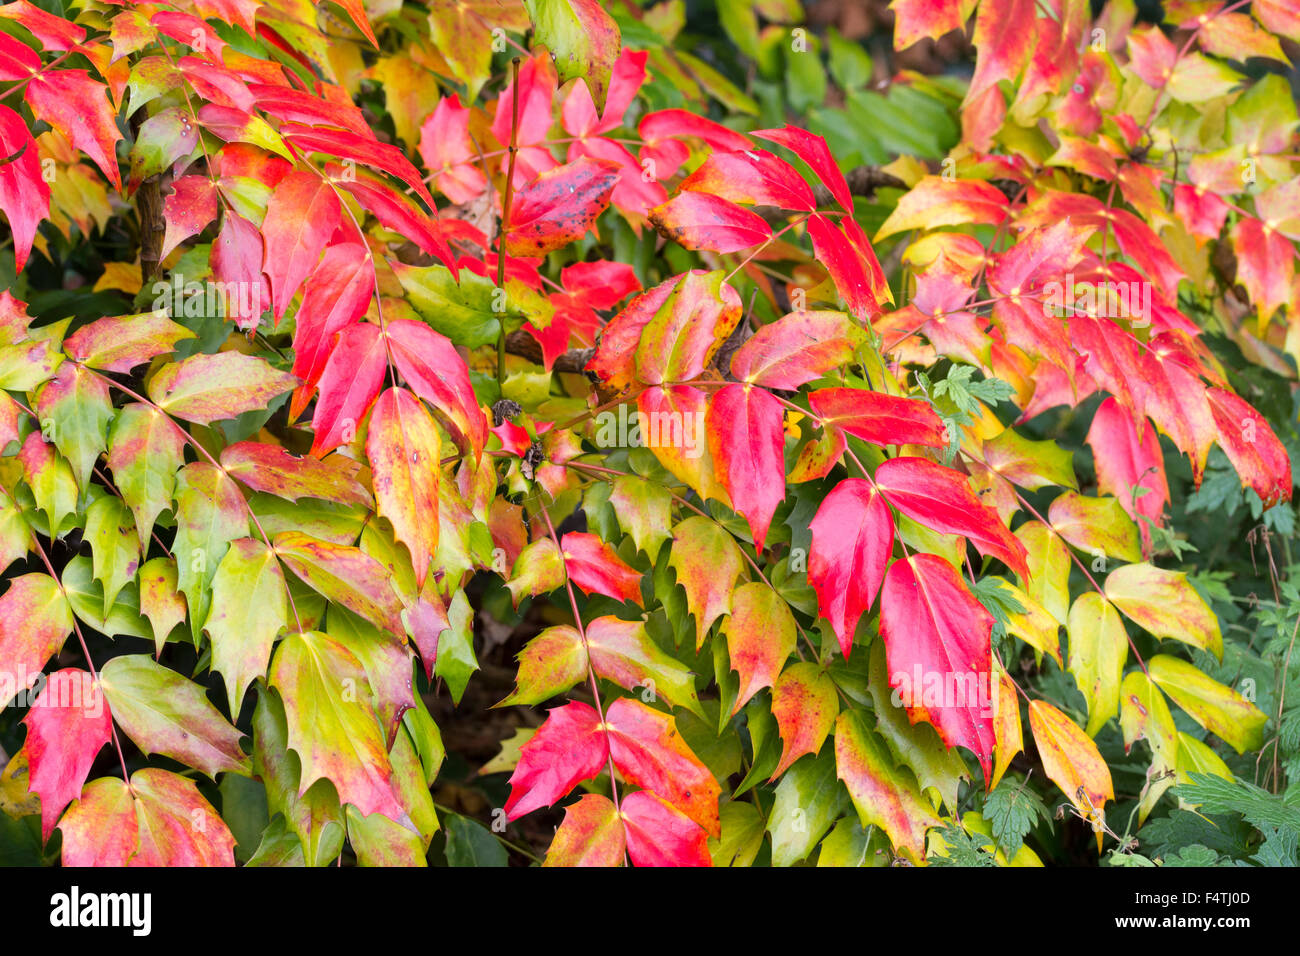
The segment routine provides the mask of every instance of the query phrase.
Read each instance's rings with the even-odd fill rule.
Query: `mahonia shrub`
[[[1211,471],[1282,532],[1294,485],[1287,448],[1206,339],[1234,342],[1243,364],[1293,379],[1298,122],[1282,43],[1300,42],[1300,10],[1290,0],[1168,0],[1161,23],[1137,23],[1133,0],[1112,0],[1094,22],[1086,0],[893,0],[897,48],[969,28],[976,58],[968,80],[901,70],[874,89],[872,58],[843,36],[810,34],[792,2],[719,3],[721,25],[757,74],[694,54],[681,1],[603,6],[591,0],[93,2],[59,6],[15,0],[0,7],[0,207],[8,226],[0,327],[0,681],[5,842],[67,865],[406,865],[544,860],[546,865],[1034,864],[1073,860],[1066,837],[1113,862],[1143,859],[1143,823],[1189,807],[1256,818],[1284,786],[1277,735],[1285,694],[1238,687],[1217,612],[1185,570],[1179,497]],[[505,643],[516,662],[508,692],[470,715],[504,747],[486,766],[444,745],[445,716],[479,704],[480,656]],[[1287,825],[1279,824],[1262,862],[1284,862]],[[1272,776],[1246,780],[1270,740]],[[1287,636],[1281,595],[1269,627]],[[862,117],[893,117],[856,138]]]

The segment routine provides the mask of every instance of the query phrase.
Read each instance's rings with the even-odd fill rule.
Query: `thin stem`
[[[549,533],[560,555],[565,572],[565,585],[577,629],[587,655],[587,674],[602,730],[607,732],[605,713],[600,696],[598,682],[591,663],[589,646],[585,629],[575,595],[560,541],[546,507],[543,504],[540,508]],[[616,812],[622,814],[617,784],[616,771],[611,752],[607,759],[612,799]]]
[[[505,242],[513,198],[515,169],[518,150],[517,140],[519,121],[519,79],[520,57],[512,59],[512,120],[508,152],[509,156],[506,180],[502,203],[502,212],[498,230],[497,255],[497,289],[504,289],[507,254],[505,248]],[[503,385],[505,378],[505,343],[506,337],[505,322],[501,321],[497,345],[497,385]]]

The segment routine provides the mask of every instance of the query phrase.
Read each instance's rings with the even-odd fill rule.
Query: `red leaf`
[[[373,134],[361,110],[350,103],[340,103],[335,99],[327,100],[303,91],[284,86],[258,83],[250,83],[247,88],[256,98],[257,108],[282,121],[330,127],[343,127],[363,137],[373,138]]]
[[[552,102],[558,85],[558,77],[551,57],[543,51],[525,60],[519,71],[518,122],[516,132],[517,153],[514,185],[516,189],[557,165],[547,148],[538,145],[547,139],[553,122]],[[505,85],[499,98],[491,130],[498,143],[510,143],[514,106],[514,80]],[[503,174],[507,168],[503,159]]]
[[[272,194],[262,228],[265,247],[264,270],[271,283],[273,312],[277,321],[283,316],[292,298],[308,275],[315,271],[327,243],[341,221],[341,204],[331,185],[319,174],[296,170],[287,174]]]
[[[735,151],[751,148],[754,144],[748,137],[691,111],[683,109],[665,109],[646,114],[638,124],[638,132],[644,144],[640,152],[642,161],[651,160],[651,174],[661,181],[672,176],[689,155],[689,149],[677,140],[683,138],[700,139],[714,150]]]
[[[961,29],[975,4],[975,0],[895,0],[889,5],[895,16],[894,48],[901,51],[925,38],[937,40],[951,31]]]
[[[730,366],[732,375],[745,382],[773,389],[793,390],[852,360],[856,345],[865,338],[861,330],[842,313],[827,311],[794,312],[758,329],[734,354]]]
[[[764,150],[749,150],[741,152],[714,153],[680,184],[679,189],[704,192],[738,203],[778,206],[787,209],[811,211],[817,208],[813,193],[801,176],[785,161]]]
[[[634,865],[651,867],[666,866],[712,866],[712,861],[708,851],[708,834],[697,823],[653,793],[642,790],[623,796],[620,807],[625,828],[627,853]]]
[[[34,75],[27,85],[25,95],[35,117],[46,122],[67,137],[73,146],[88,155],[104,173],[116,189],[121,190],[121,181],[115,153],[116,144],[122,137],[116,125],[116,115],[109,102],[106,85],[94,80],[83,70],[62,69]]]
[[[1243,482],[1257,493],[1267,508],[1281,501],[1290,501],[1292,496],[1292,479],[1290,458],[1265,419],[1241,398],[1223,389],[1211,388],[1206,392],[1217,431],[1217,440]]]
[[[23,719],[29,730],[23,748],[27,755],[30,769],[29,789],[41,797],[42,839],[48,841],[64,808],[79,795],[98,752],[111,738],[112,722],[106,700],[89,673],[75,668],[66,668],[51,673],[45,686]]]
[[[380,390],[387,367],[387,352],[384,339],[375,325],[361,321],[344,329],[332,351],[319,382],[320,391],[313,419],[314,439],[311,453],[318,457],[354,439],[365,416]]]
[[[612,192],[619,178],[619,167],[606,161],[582,158],[542,173],[513,197],[504,245],[506,254],[516,256],[542,256],[582,238],[608,206]]]
[[[861,247],[851,243],[846,236],[821,215],[814,215],[809,219],[808,227],[818,262],[826,268],[849,309],[857,317],[867,319],[879,315],[881,311],[880,301],[891,298],[882,270],[863,234],[860,240],[870,255],[869,261],[860,251]]]
[[[981,502],[972,491],[965,476],[954,470],[917,457],[900,457],[885,461],[876,471],[875,479],[878,489],[895,508],[922,525],[942,533],[958,534],[969,538],[981,553],[999,558],[1024,578],[1029,578],[1025,547],[1000,521],[996,512]]]
[[[846,181],[824,138],[799,128],[788,125],[784,128],[754,131],[754,135],[786,147],[800,157],[821,180],[841,207],[851,214],[853,210],[853,200]]]
[[[397,191],[389,184],[367,173],[355,170],[350,177],[344,177],[341,168],[330,164],[326,171],[386,228],[410,239],[424,252],[441,260],[455,276],[459,276],[457,262],[443,236],[438,222],[406,196]]]
[[[1104,493],[1114,495],[1128,514],[1135,519],[1140,513],[1159,525],[1164,506],[1170,501],[1161,446],[1154,428],[1144,418],[1140,435],[1131,415],[1112,396],[1101,403],[1094,417],[1086,440],[1093,449],[1099,489]],[[1150,528],[1144,523],[1139,523],[1146,551],[1150,546]],[[1146,488],[1147,492],[1134,499],[1134,489]]]
[[[5,33],[0,32],[0,81],[21,80],[38,71],[41,65],[40,56],[30,47]]]
[[[424,324],[410,320],[399,319],[388,322],[386,329],[391,353],[396,368],[411,389],[445,416],[450,425],[450,431],[463,450],[473,449],[476,456],[481,453],[487,439],[487,423],[470,383],[468,367],[449,339]]]
[[[621,601],[627,601],[638,605],[642,603],[640,584],[642,575],[620,559],[613,546],[601,540],[598,535],[582,532],[568,532],[561,539],[561,549],[564,559],[565,568],[572,583],[587,593],[600,593]]]
[[[718,479],[730,496],[734,509],[745,517],[750,527],[756,551],[761,551],[775,511],[785,497],[784,436],[783,410],[779,401],[763,389],[748,385],[733,384],[715,392],[709,404],[706,421],[708,442]]]
[[[1292,243],[1276,229],[1252,217],[1241,217],[1232,232],[1232,247],[1237,259],[1237,281],[1243,285],[1257,309],[1259,328],[1264,329],[1276,311],[1292,302],[1295,269],[1294,265],[1295,249]]]
[[[772,228],[758,215],[724,199],[706,193],[683,192],[650,211],[649,220],[661,234],[688,249],[728,253],[750,248],[771,238]]]
[[[611,131],[622,124],[625,113],[644,81],[648,52],[623,49],[612,70],[603,113],[598,114],[586,82],[573,84],[562,108],[562,122],[567,133],[580,139]]]
[[[217,192],[214,182],[205,175],[184,176],[173,183],[173,192],[165,197],[163,210],[166,227],[160,256],[164,258],[183,241],[201,232],[217,217]]]
[[[304,282],[302,301],[295,317],[294,345],[295,353],[293,371],[305,383],[296,391],[290,417],[296,418],[308,402],[326,366],[336,334],[359,320],[367,311],[374,289],[373,260],[368,249],[358,243],[342,242],[328,247],[321,263]]]
[[[241,326],[255,325],[261,311],[270,300],[268,283],[262,271],[265,253],[261,232],[258,227],[228,208],[224,214],[222,226],[211,248],[210,261],[214,279],[230,288],[255,290],[257,315],[242,317]],[[299,312],[299,322],[303,318]]]
[[[28,258],[39,223],[49,215],[50,187],[43,177],[36,144],[21,116],[0,104],[0,210],[7,216],[14,241],[15,271],[21,272]]]
[[[67,51],[83,42],[86,34],[85,29],[61,17],[48,13],[26,0],[13,0],[0,7],[0,17],[12,20],[24,26],[40,41],[42,48],[48,51]]]
[[[710,772],[683,740],[673,718],[630,698],[619,698],[605,710],[609,752],[620,774],[632,784],[653,791],[715,836],[719,835],[718,798],[722,789]]]
[[[511,794],[505,806],[506,818],[513,820],[536,809],[549,806],[569,793],[580,782],[595,777],[606,764],[609,754],[607,735],[601,727],[598,712],[588,705],[576,701],[550,710],[542,726],[521,749],[519,763],[510,778]]]
[[[284,123],[279,131],[294,147],[309,152],[320,152],[368,165],[390,174],[406,183],[433,209],[434,202],[415,167],[397,147],[343,130]]]
[[[977,11],[973,38],[978,54],[966,101],[970,102],[1002,80],[1015,80],[1032,52],[1035,32],[1032,28],[1036,15],[1034,0],[982,0]]]
[[[932,554],[915,554],[895,561],[885,578],[881,600],[880,631],[885,644],[890,686],[899,694],[913,724],[922,719],[934,725],[947,747],[962,745],[976,754],[988,781],[995,737],[992,707],[992,675],[990,637],[993,619],[987,610],[971,595],[952,566],[942,558]]]
[[[424,164],[433,173],[435,186],[454,203],[463,204],[481,195],[486,186],[486,178],[476,163],[477,155],[468,133],[470,110],[462,106],[457,95],[453,94],[440,100],[434,110],[422,125],[419,151]]]
[[[808,580],[817,594],[820,613],[831,623],[845,658],[849,657],[855,631],[861,616],[869,610],[879,590],[893,545],[894,528],[889,506],[872,485],[864,479],[850,478],[840,482],[823,500],[810,526],[811,538],[807,570]]]
[[[809,393],[809,405],[814,414],[826,425],[837,427],[865,441],[880,445],[918,444],[944,448],[943,424],[928,402],[855,388],[842,387],[817,390]]]

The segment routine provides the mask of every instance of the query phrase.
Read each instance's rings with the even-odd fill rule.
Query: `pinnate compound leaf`
[[[915,554],[895,561],[886,575],[881,598],[880,628],[887,654],[889,682],[913,723],[923,719],[933,725],[949,748],[962,745],[977,755],[987,781],[992,779],[991,762],[995,741],[993,682],[991,652],[992,615],[966,589],[954,568],[944,559],[932,554]]]
[[[252,766],[238,744],[242,735],[224,719],[200,686],[144,655],[125,655],[111,659],[101,671],[101,685],[115,721],[145,754],[160,753],[214,777],[221,772],[248,773]]]

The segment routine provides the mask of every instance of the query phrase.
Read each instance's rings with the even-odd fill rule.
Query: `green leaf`
[[[504,867],[508,865],[508,854],[499,841],[482,825],[458,814],[449,814],[446,823],[446,855],[449,867]]]
[[[207,697],[202,687],[142,654],[118,656],[105,664],[100,674],[102,687],[115,721],[145,754],[161,753],[214,777],[220,772],[251,773],[251,763],[238,744],[242,735],[224,719]]]
[[[439,634],[437,659],[434,674],[446,681],[454,702],[459,703],[470,677],[479,667],[473,647],[473,611],[462,589],[455,594],[448,606],[447,614],[450,627]]]

